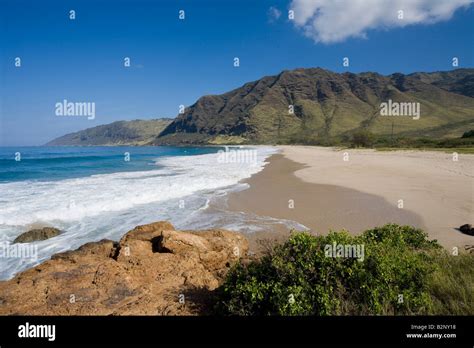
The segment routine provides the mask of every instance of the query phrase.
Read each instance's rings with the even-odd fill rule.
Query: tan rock
[[[10,280],[0,282],[0,315],[18,314],[31,315],[185,315],[206,313],[206,306],[212,298],[212,291],[220,284],[231,265],[241,257],[245,257],[248,250],[248,242],[242,235],[224,230],[194,231],[176,231],[169,222],[159,222],[137,227],[123,236],[119,243],[107,240],[85,244],[76,250],[53,255],[51,259],[32,269],[26,270]]]
[[[195,252],[204,253],[209,251],[210,246],[206,239],[200,236],[187,233],[181,233],[176,231],[170,230],[164,230],[161,234],[160,247],[161,245],[161,251],[165,252],[169,252],[175,254],[185,254],[191,252]]]

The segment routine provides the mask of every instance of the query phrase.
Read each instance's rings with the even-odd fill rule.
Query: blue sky
[[[202,95],[222,93],[263,76],[277,74],[282,70],[303,67],[320,67],[339,72],[375,71],[381,73],[452,70],[451,59],[455,56],[459,58],[461,67],[473,67],[473,40],[474,6],[459,7],[450,18],[433,22],[429,20],[401,27],[387,25],[383,19],[376,20],[363,31],[336,41],[317,39],[323,37],[332,37],[338,26],[321,29],[300,25],[288,20],[288,10],[294,5],[291,0],[271,1],[230,0],[222,1],[177,0],[163,1],[124,0],[106,1],[44,1],[0,0],[0,102],[0,146],[21,145],[40,145],[56,137],[74,131],[118,120],[176,117],[180,104],[191,105]],[[96,102],[96,116],[93,121],[83,117],[59,117],[55,115],[55,104],[63,100]],[[128,69],[123,66],[123,57],[130,57],[132,66]],[[350,57],[350,68],[342,67],[342,57]],[[178,20],[179,9],[185,10],[186,20]],[[233,57],[240,57],[240,68],[233,67]],[[15,57],[21,57],[22,67],[14,67]],[[76,20],[69,20],[70,9],[76,10]]]

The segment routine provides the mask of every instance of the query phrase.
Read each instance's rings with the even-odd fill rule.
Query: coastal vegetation
[[[353,236],[345,231],[332,232],[325,236],[316,236],[303,232],[296,232],[284,243],[273,246],[260,258],[248,263],[238,263],[229,272],[224,282],[217,290],[216,314],[225,315],[413,315],[428,314],[467,315],[474,313],[474,254],[451,255],[434,240],[430,241],[424,231],[407,226],[389,224],[366,231],[358,236]],[[363,255],[347,257],[341,248],[341,255],[328,252],[328,246],[362,246]]]
[[[452,138],[422,137],[415,137],[399,135],[392,136],[382,135],[377,135],[366,129],[360,129],[353,132],[329,139],[319,140],[310,137],[306,138],[303,136],[294,136],[290,139],[286,141],[281,141],[277,143],[283,145],[297,144],[304,145],[329,146],[351,148],[371,148],[379,150],[403,150],[407,149],[428,150],[438,150],[448,152],[468,153],[473,155],[474,151],[474,136],[470,135],[473,130],[467,131],[461,136]]]

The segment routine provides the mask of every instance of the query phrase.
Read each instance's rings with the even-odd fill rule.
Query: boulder
[[[168,230],[164,230],[161,234],[159,241],[158,246],[159,251],[166,252],[170,252],[176,254],[182,253],[183,254],[190,252],[199,252],[204,253],[210,251],[211,247],[206,239],[200,236],[187,233],[180,233],[176,231]]]
[[[59,229],[51,227],[43,227],[45,228],[37,229],[33,229],[29,231],[23,233],[14,239],[13,243],[25,243],[45,240],[56,236],[60,234],[61,232]]]
[[[459,231],[461,231],[463,233],[474,236],[474,229],[471,224],[465,224],[459,227]]]

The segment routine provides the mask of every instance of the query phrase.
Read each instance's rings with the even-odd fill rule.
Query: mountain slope
[[[46,144],[47,146],[66,145],[143,145],[152,141],[164,129],[171,123],[171,119],[162,118],[164,119],[146,120],[119,121],[104,125],[102,125],[62,136],[51,141]]]
[[[260,143],[315,141],[324,141],[349,134],[359,129],[367,129],[376,134],[387,135],[393,133],[414,136],[427,136],[446,137],[459,136],[467,129],[474,128],[474,104],[473,91],[474,69],[460,69],[447,72],[381,75],[376,73],[336,73],[318,68],[284,71],[276,76],[268,76],[221,95],[204,96],[166,127],[152,143],[156,145],[225,143],[239,142]],[[420,103],[421,117],[416,121],[411,117],[380,117],[380,104],[389,100],[396,102],[406,102]],[[290,105],[295,110],[292,114],[289,109]]]
[[[408,76],[412,77],[417,78],[423,82],[428,83],[449,91],[467,96],[474,97],[474,69],[456,69],[458,70],[451,71],[428,73],[415,73]]]

